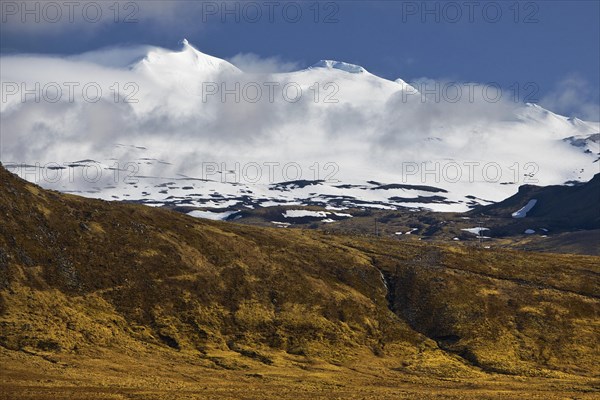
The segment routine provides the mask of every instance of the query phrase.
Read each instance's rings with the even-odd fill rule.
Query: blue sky
[[[288,5],[284,2],[239,2],[140,1],[119,3],[117,15],[111,2],[99,1],[87,9],[87,18],[82,18],[85,1],[73,10],[73,21],[68,20],[67,9],[62,9],[60,19],[55,10],[33,1],[27,6],[34,13],[23,16],[22,2],[2,2],[1,53],[42,53],[73,54],[108,46],[135,44],[148,44],[177,49],[184,37],[203,52],[223,58],[231,58],[242,53],[251,53],[263,58],[274,57],[283,64],[304,67],[322,59],[335,59],[362,65],[371,72],[386,78],[413,81],[422,77],[469,82],[497,83],[506,88],[521,87],[520,99],[538,101],[561,113],[599,120],[600,86],[600,1],[459,1],[455,2],[419,1],[302,1]],[[96,22],[92,22],[98,3],[103,14]],[[132,16],[129,23],[123,22],[128,15]],[[297,9],[303,14],[296,18]],[[41,21],[35,22],[36,12]]]

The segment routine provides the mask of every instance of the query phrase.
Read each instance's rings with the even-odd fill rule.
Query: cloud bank
[[[185,43],[184,48],[175,52],[150,46],[118,47],[63,58],[42,56],[6,56],[1,59],[2,101],[0,105],[2,132],[0,155],[3,162],[31,163],[66,162],[85,158],[104,162],[119,160],[128,161],[137,156],[117,144],[141,145],[148,150],[148,156],[170,162],[154,166],[145,174],[199,175],[203,162],[295,162],[305,165],[332,162],[339,166],[341,179],[398,181],[405,163],[465,162],[496,163],[512,178],[515,164],[537,163],[541,183],[561,183],[583,168],[587,175],[593,174],[593,157],[561,140],[570,136],[597,133],[598,125],[574,122],[536,106],[515,103],[506,97],[491,96],[485,85],[450,82],[428,81],[428,86],[414,84],[421,92],[401,81],[389,81],[366,72],[352,73],[358,69],[342,64],[332,68],[312,68],[290,73],[297,65],[274,58],[263,59],[251,54],[240,54],[227,62],[201,53]],[[557,101],[569,104],[571,95],[564,91]],[[565,160],[558,167],[555,159]]]

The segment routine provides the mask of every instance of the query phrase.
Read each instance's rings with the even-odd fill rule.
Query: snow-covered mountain
[[[372,74],[361,66],[325,59],[304,70],[287,73],[246,73],[229,62],[200,52],[185,40],[180,52],[147,46],[98,51],[65,58],[38,56],[3,56],[0,60],[3,93],[0,114],[2,129],[0,161],[22,177],[52,189],[108,199],[134,200],[156,205],[171,204],[223,209],[289,204],[318,205],[334,209],[354,207],[425,207],[443,211],[465,211],[477,204],[487,204],[512,196],[524,182],[545,185],[588,180],[599,171],[599,124],[563,117],[536,105],[514,102],[506,96],[490,99],[484,87],[456,98],[443,82],[432,82],[425,91],[400,79],[390,81]]]
[[[183,78],[188,80],[186,82],[192,83],[201,78],[209,78],[216,75],[227,72],[234,73],[241,73],[239,69],[227,61],[205,54],[197,50],[184,39],[182,43],[184,48],[179,52],[173,52],[168,50],[157,48],[150,51],[138,62],[131,67],[134,71],[142,74],[146,74],[158,81],[168,82],[172,82],[171,78],[181,82]]]

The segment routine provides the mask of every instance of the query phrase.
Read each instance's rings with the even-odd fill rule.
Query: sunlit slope
[[[483,379],[490,373],[560,378],[579,383],[598,376],[599,302],[599,259],[595,257],[541,254],[441,246],[329,235],[313,231],[269,229],[200,220],[160,209],[112,203],[49,192],[25,182],[0,169],[0,341],[3,363],[11,371],[35,365],[36,356],[52,360],[77,356],[79,360],[95,359],[110,350],[130,357],[167,356],[193,363],[194,374],[202,374],[202,368],[244,371],[255,368],[301,370],[298,360],[319,361],[331,366],[371,365],[396,376],[413,376],[470,379]]]

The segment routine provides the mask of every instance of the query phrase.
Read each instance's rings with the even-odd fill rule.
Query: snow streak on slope
[[[336,210],[355,206],[384,208],[425,207],[442,211],[464,211],[474,205],[501,200],[515,193],[520,183],[557,184],[574,180],[587,180],[599,171],[597,140],[599,125],[563,117],[535,105],[514,103],[505,98],[495,102],[464,96],[456,102],[430,100],[401,79],[390,81],[373,75],[361,66],[327,59],[301,71],[273,74],[247,74],[228,62],[202,53],[185,41],[180,52],[153,47],[109,49],[61,59],[42,56],[4,56],[0,59],[2,88],[13,88],[17,82],[17,93],[5,92],[0,108],[2,130],[1,160],[22,176],[50,188],[117,200],[136,200],[155,205],[172,204],[217,208],[266,206],[279,204],[320,205]],[[51,87],[63,87],[63,96],[55,102],[43,89],[39,99],[22,95],[19,88]],[[83,87],[101,88],[98,100],[92,102]],[[77,81],[72,98],[64,84]],[[297,183],[276,185],[288,181]]]
[[[517,211],[513,213],[512,212],[512,217],[515,218],[524,218],[526,217],[528,212],[537,204],[537,199],[531,199],[526,205]]]

